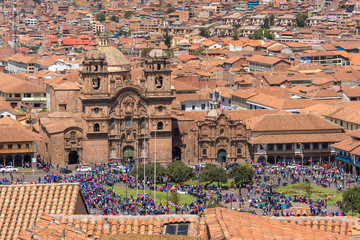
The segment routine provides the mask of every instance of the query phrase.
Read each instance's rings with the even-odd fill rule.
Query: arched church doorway
[[[77,151],[70,151],[69,154],[69,164],[78,164],[79,162],[79,156]]]
[[[126,146],[125,148],[124,146],[123,153],[123,160],[127,162],[131,162],[130,163],[133,161],[134,157],[134,148],[131,146]]]
[[[225,163],[226,161],[226,150],[222,149],[221,149],[218,151],[217,158],[218,163]]]
[[[173,160],[181,160],[181,149],[178,147],[174,147],[173,150],[172,154],[173,158]]]

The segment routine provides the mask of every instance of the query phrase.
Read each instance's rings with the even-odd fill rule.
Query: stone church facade
[[[79,111],[66,106],[73,106],[62,101],[58,104],[66,105],[61,108],[51,107],[62,110],[51,112],[47,117],[40,119],[40,134],[45,138],[39,149],[40,153],[44,158],[54,163],[67,164],[82,162],[88,163],[105,162],[112,160],[143,159],[150,161],[156,160],[161,163],[169,162],[172,158],[172,128],[171,107],[174,96],[171,86],[171,75],[170,64],[165,52],[160,49],[153,49],[149,54],[144,63],[143,76],[139,82],[132,80],[130,74],[130,65],[119,50],[109,46],[106,38],[102,37],[98,46],[88,52],[82,62],[78,82],[80,107],[76,107]],[[67,101],[77,101],[75,94],[73,99]],[[57,103],[54,98],[51,103]]]
[[[181,160],[188,164],[203,162],[221,163],[230,162],[244,162],[248,154],[245,125],[240,121],[228,118],[219,108],[215,101],[213,110],[206,112],[198,112],[198,116],[202,115],[200,120],[196,117],[186,118],[181,118],[181,112],[176,112],[173,108],[173,101],[175,97],[175,90],[171,85],[171,75],[170,62],[165,52],[160,49],[153,49],[144,60],[142,77],[138,80],[131,79],[130,64],[120,51],[113,47],[109,46],[107,38],[103,35],[98,46],[87,52],[81,64],[79,76],[69,76],[69,79],[52,80],[48,82],[50,101],[50,113],[39,120],[39,131],[44,140],[39,145],[39,152],[45,160],[57,164],[96,163],[109,161],[136,160],[151,162],[156,161],[163,164],[176,160]]]

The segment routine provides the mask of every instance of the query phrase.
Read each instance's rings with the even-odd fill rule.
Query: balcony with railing
[[[335,155],[335,159],[341,161],[349,163],[351,163],[351,161],[350,157],[339,155]]]

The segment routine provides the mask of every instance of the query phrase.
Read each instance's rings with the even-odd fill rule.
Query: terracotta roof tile
[[[303,226],[304,220],[298,217],[286,218],[285,217],[280,219],[275,217],[270,218],[244,213],[237,212],[223,208],[217,208],[215,209],[205,209],[205,217],[209,232],[210,239],[330,239],[334,238],[341,239],[351,239],[346,237],[344,228],[352,221],[357,221],[353,219],[342,218],[343,234],[339,231],[332,233],[319,230],[319,220],[311,217],[307,217],[305,227]]]
[[[49,213],[51,208],[44,208],[44,206],[49,206],[51,207],[56,204],[52,200],[53,191],[48,191],[44,189],[51,189],[58,188],[59,192],[67,192],[69,191],[79,193],[79,184],[70,184],[33,185],[6,185],[0,186],[0,202],[1,216],[4,221],[0,221],[1,235],[0,239],[13,239],[19,236],[20,231],[29,227],[36,223],[35,228],[40,231],[45,228],[42,224],[38,225],[37,222],[40,219],[44,221],[48,221],[52,219],[50,216],[41,216],[42,213]],[[63,205],[56,205],[56,208],[59,210],[60,214],[74,214],[75,210],[68,209]],[[76,202],[79,198],[70,198],[71,202]]]

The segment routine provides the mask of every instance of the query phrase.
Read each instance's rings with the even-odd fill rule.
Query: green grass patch
[[[188,185],[198,185],[199,183],[205,185],[205,184],[209,184],[209,182],[201,182],[190,180],[185,182],[184,182],[181,184]],[[225,183],[220,183],[220,185],[226,186],[230,187],[232,182],[234,181],[230,179]],[[214,183],[210,183],[210,185],[213,185],[218,186],[218,183],[216,182],[212,182]],[[174,183],[172,184],[176,184],[178,183]]]
[[[326,188],[321,187],[316,185],[310,184],[311,194],[310,196],[313,201],[316,201],[320,199],[324,199],[327,198],[328,200],[328,205],[336,205],[336,201],[342,200],[342,194],[340,191],[336,191]],[[308,188],[309,184],[307,183],[295,183],[297,184],[293,184],[286,186],[281,187],[275,190],[279,192],[279,193],[283,193],[287,197],[294,197],[295,195],[308,197]]]
[[[180,198],[179,204],[185,204],[185,203],[189,204],[194,200],[196,200],[197,199],[193,196],[186,194],[179,194]],[[165,192],[156,191],[156,202],[159,203],[160,201],[164,204],[166,204],[167,200],[167,193]],[[122,187],[114,187],[114,191],[115,193],[124,197],[126,196],[126,188]],[[134,197],[136,197],[137,194],[136,189],[132,189],[128,188],[127,190],[127,194],[128,198],[132,195]],[[152,190],[145,190],[146,194],[150,194],[149,195],[150,198],[154,198],[154,191]],[[139,188],[138,192],[140,195],[145,193],[143,189],[140,190]],[[169,202],[170,200],[170,191],[169,193]],[[110,189],[112,188],[110,187],[105,187]]]

